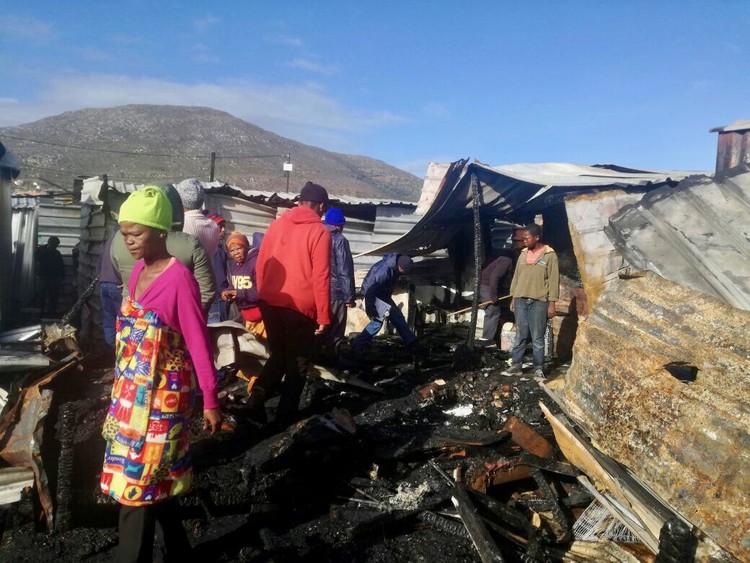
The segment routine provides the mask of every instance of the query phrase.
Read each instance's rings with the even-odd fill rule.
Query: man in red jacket
[[[328,202],[328,193],[322,186],[307,181],[301,191],[299,205],[285,213],[271,224],[261,246],[256,268],[260,307],[268,336],[270,356],[252,390],[250,405],[255,419],[265,420],[265,400],[268,394],[284,380],[276,416],[278,422],[287,423],[292,421],[299,409],[299,403],[315,344],[315,335],[322,334],[330,323],[330,269],[331,235],[320,219]]]

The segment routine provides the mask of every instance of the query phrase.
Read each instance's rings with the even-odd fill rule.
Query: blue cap
[[[324,223],[328,225],[335,226],[343,226],[346,221],[343,213],[341,209],[337,208],[329,208],[326,212],[324,219]]]

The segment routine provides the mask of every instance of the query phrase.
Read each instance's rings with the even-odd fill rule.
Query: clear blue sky
[[[208,106],[225,111],[278,134],[330,150],[373,157],[423,176],[429,161],[446,162],[469,156],[491,165],[530,162],[616,163],[624,166],[666,169],[714,169],[716,137],[707,130],[750,115],[750,0],[678,1],[384,1],[375,2],[279,1],[171,1],[121,0],[117,2],[4,0],[0,6],[0,125],[20,124],[73,109],[142,103]]]

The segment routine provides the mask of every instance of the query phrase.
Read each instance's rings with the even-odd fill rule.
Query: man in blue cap
[[[330,282],[331,298],[330,309],[331,323],[322,337],[322,344],[326,352],[335,354],[339,345],[344,338],[347,322],[347,308],[354,307],[355,301],[354,265],[349,243],[342,233],[346,221],[342,210],[338,208],[329,208],[324,217],[324,222],[331,233],[332,240],[331,257]]]

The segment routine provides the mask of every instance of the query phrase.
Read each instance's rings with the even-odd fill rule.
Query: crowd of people
[[[156,533],[169,559],[188,555],[189,545],[171,499],[191,490],[192,474],[187,427],[200,390],[205,428],[214,433],[223,423],[217,395],[217,379],[208,325],[228,320],[240,320],[248,331],[266,345],[270,354],[252,387],[248,407],[254,420],[266,423],[266,400],[275,392],[280,396],[274,421],[285,425],[296,419],[307,373],[317,350],[335,359],[345,339],[348,309],[356,306],[353,256],[344,233],[346,219],[341,209],[330,207],[326,188],[308,181],[299,194],[299,204],[272,222],[266,233],[226,232],[224,217],[204,210],[204,192],[200,181],[191,178],[170,187],[148,186],[131,194],[118,211],[119,230],[107,239],[101,256],[100,275],[104,336],[115,363],[115,379],[103,434],[107,443],[100,489],[121,504],[119,561],[149,560]],[[525,247],[514,270],[509,256],[492,258],[482,274],[482,294],[489,304],[485,319],[485,336],[496,338],[500,284],[512,274],[510,308],[516,312],[518,331],[510,373],[520,373],[526,345],[531,340],[535,371],[542,371],[544,327],[557,299],[557,260],[553,249],[540,243],[541,230],[534,224],[522,230]],[[373,265],[360,287],[369,323],[352,342],[353,354],[361,352],[389,320],[407,347],[413,347],[418,339],[391,296],[401,276],[411,273],[414,263],[408,255],[392,253]]]

